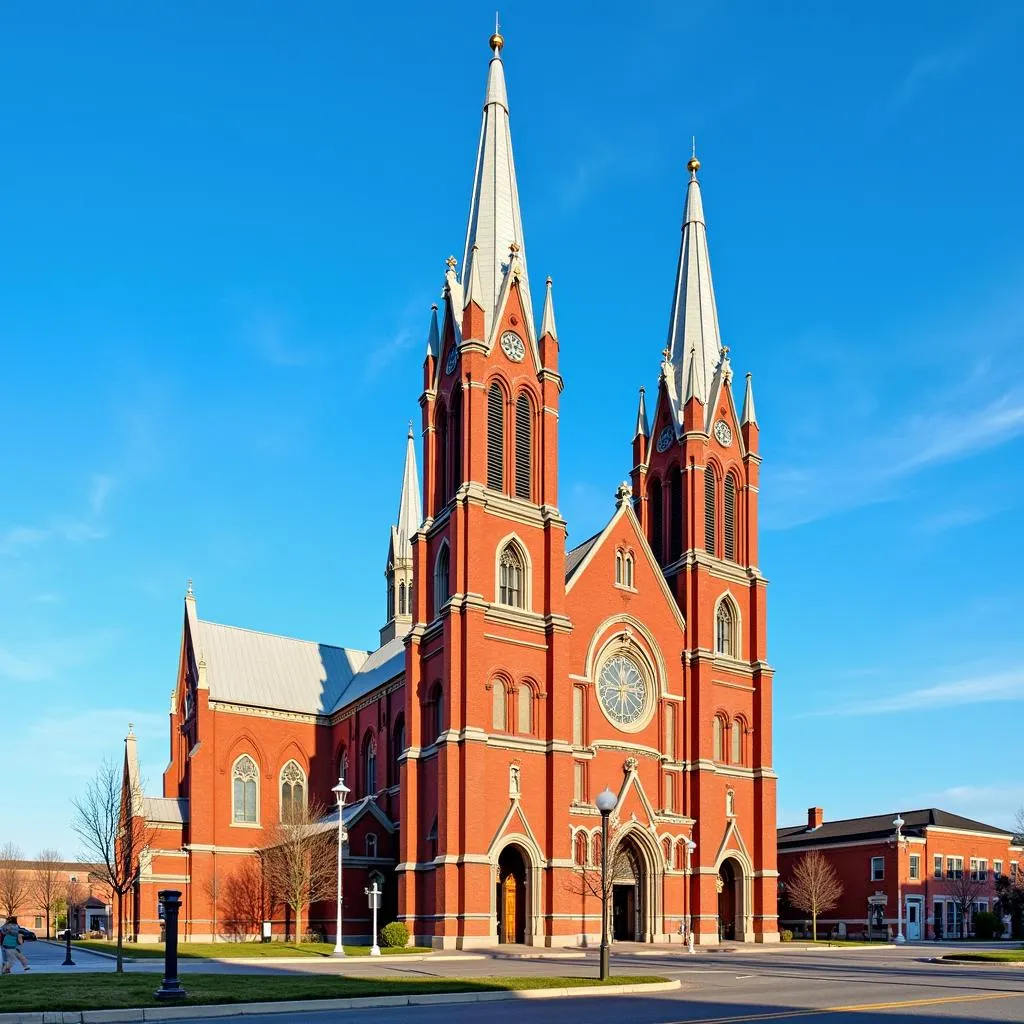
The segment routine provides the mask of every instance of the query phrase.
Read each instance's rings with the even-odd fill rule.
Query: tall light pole
[[[899,813],[892,823],[895,827],[896,868],[897,884],[897,918],[898,928],[895,943],[902,945],[906,941],[903,932],[902,916],[901,863],[900,854],[907,842],[902,835],[902,828],[905,823]]]
[[[685,912],[687,916],[687,941],[689,954],[695,954],[691,903],[692,897],[691,888],[692,866],[692,856],[696,849],[696,843],[688,837],[685,844],[686,854],[686,872],[685,876],[686,898]]]
[[[608,883],[608,825],[610,813],[614,810],[617,804],[617,797],[607,786],[596,798],[596,805],[601,815],[602,825],[601,895],[601,909],[602,929],[600,951],[600,979],[604,982],[609,976],[609,947],[608,924]]]
[[[337,801],[338,813],[337,868],[336,925],[336,942],[332,956],[341,957],[345,956],[342,940],[342,873],[344,830],[343,819],[343,811],[347,795],[350,791],[344,782],[343,777],[339,776],[338,782],[332,789]]]

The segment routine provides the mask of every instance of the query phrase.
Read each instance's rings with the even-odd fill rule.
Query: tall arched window
[[[725,477],[724,490],[724,557],[729,560],[736,560],[736,483],[734,474],[730,473]]]
[[[588,842],[587,833],[580,831],[576,833],[574,844],[574,863],[579,867],[585,866],[587,862]]]
[[[627,553],[624,558],[625,575],[624,580],[626,586],[632,588],[634,585],[634,557],[632,553]]]
[[[617,551],[615,559],[615,583],[621,585],[624,583],[624,557],[622,551]]]
[[[726,598],[720,602],[716,616],[716,653],[730,657],[736,657],[735,630],[735,613],[731,602]]]
[[[731,723],[731,763],[738,765],[742,763],[742,723],[737,719]]]
[[[364,742],[363,772],[364,786],[364,795],[374,795],[377,791],[377,774],[376,741],[372,733],[368,733]]]
[[[573,715],[572,726],[573,744],[581,747],[584,743],[584,724],[585,702],[585,693],[583,688],[579,686],[573,686]]]
[[[713,760],[719,762],[723,760],[723,722],[720,716],[715,715],[712,724],[713,748]]]
[[[347,780],[349,773],[349,761],[346,747],[343,745],[339,751],[338,760],[338,774],[340,779]]]
[[[394,617],[395,611],[394,578],[393,567],[389,562],[386,571],[386,581],[387,591],[386,600],[387,620],[389,621]]]
[[[462,481],[462,390],[460,386],[454,391],[451,402],[451,409],[449,427],[450,449],[450,456],[449,460],[451,483],[451,494],[455,493]]]
[[[704,470],[705,494],[705,550],[712,555],[717,555],[716,544],[716,479],[713,467],[707,465]]]
[[[256,763],[249,755],[243,755],[235,761],[232,770],[232,819],[234,823],[253,824],[258,822],[258,769]]]
[[[438,553],[435,565],[434,582],[434,616],[437,617],[450,598],[449,579],[449,548],[447,544],[443,543]]]
[[[532,494],[532,408],[529,396],[524,391],[517,399],[515,413],[515,496],[529,501]]]
[[[398,615],[406,615],[406,588],[403,580],[399,585]]]
[[[669,523],[670,541],[668,559],[673,561],[681,556],[683,545],[683,503],[682,478],[679,466],[674,466],[670,473],[669,480]]]
[[[533,730],[532,716],[533,712],[533,689],[528,683],[520,683],[517,695],[517,709],[518,713],[517,730],[520,735],[530,735]]]
[[[443,405],[439,405],[435,417],[435,515],[447,504],[448,496],[448,422],[447,413]]]
[[[392,736],[392,786],[400,783],[400,759],[405,750],[405,734],[404,715],[399,714],[395,723]]]
[[[500,604],[520,608],[525,607],[524,578],[525,560],[518,546],[511,541],[503,548],[499,557],[499,574],[498,599]]]
[[[507,693],[504,683],[499,677],[492,681],[492,726],[495,731],[507,731]]]
[[[655,480],[651,483],[649,492],[650,502],[650,539],[652,551],[659,563],[663,563],[663,498],[661,481]]]
[[[505,406],[504,393],[499,383],[493,382],[488,390],[487,423],[487,487],[500,491],[504,489],[504,449],[505,427]]]
[[[665,703],[664,708],[664,728],[665,732],[664,749],[665,755],[671,760],[675,761],[675,706],[670,703]]]
[[[300,814],[305,806],[305,789],[306,777],[302,769],[295,760],[291,760],[281,769],[280,780],[281,804],[281,821],[293,820],[293,816]]]

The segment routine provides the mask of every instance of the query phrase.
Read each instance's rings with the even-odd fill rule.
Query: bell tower
[[[381,646],[397,637],[402,637],[411,629],[413,594],[413,557],[411,539],[418,529],[422,518],[422,507],[416,461],[413,429],[410,421],[397,523],[391,527],[385,575],[386,581],[386,621],[380,632]]]
[[[485,847],[501,821],[484,824],[478,803],[493,785],[506,786],[495,806],[508,801],[509,754],[493,752],[487,738],[497,725],[527,740],[517,771],[525,779],[549,778],[563,804],[568,804],[570,768],[557,775],[539,743],[546,736],[568,734],[567,704],[552,700],[548,680],[567,677],[564,565],[566,526],[557,506],[558,411],[563,382],[558,369],[559,344],[550,277],[546,280],[539,329],[535,317],[511,137],[501,34],[490,39],[491,52],[462,262],[447,258],[440,307],[431,310],[421,399],[426,517],[413,542],[415,587],[411,630],[406,645],[406,719],[411,748],[404,762],[401,795],[403,862],[421,866],[417,873],[400,872],[400,912],[413,913],[413,886],[424,887],[439,907],[470,904],[469,890],[490,887]],[[457,935],[487,939],[488,921],[456,922],[445,917],[429,924],[434,945],[452,945]]]
[[[632,480],[636,513],[686,622],[684,681],[686,692],[685,756],[691,767],[684,776],[685,812],[694,818],[700,857],[720,843],[736,806],[747,805],[757,825],[743,840],[762,873],[749,881],[751,897],[745,905],[754,937],[775,934],[775,774],[772,767],[771,669],[766,660],[766,580],[758,567],[759,432],[750,373],[746,375],[742,408],[734,400],[730,350],[722,342],[710,264],[705,216],[698,173],[701,165],[695,153],[690,160],[680,248],[667,340],[662,355],[653,425],[649,424],[642,390],[632,445]],[[715,905],[714,865],[703,865],[709,872],[698,876],[692,899],[710,909]]]

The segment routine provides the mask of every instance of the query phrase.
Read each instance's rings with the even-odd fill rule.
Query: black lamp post
[[[164,975],[161,986],[154,994],[155,999],[165,1001],[183,1000],[187,995],[177,976],[177,955],[178,921],[181,902],[181,892],[174,890],[162,890],[157,893],[164,908],[165,930],[165,960]]]
[[[601,815],[602,825],[601,897],[601,908],[602,930],[600,950],[600,980],[605,981],[610,975],[609,959],[610,955],[608,927],[608,864],[608,829],[609,815],[616,807],[617,797],[608,787],[596,797],[596,805]]]
[[[71,953],[72,948],[71,939],[70,911],[68,914],[68,923],[65,931],[66,945],[66,953],[62,966],[75,966]]]

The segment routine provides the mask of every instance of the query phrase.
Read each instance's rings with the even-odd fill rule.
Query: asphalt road
[[[614,955],[613,974],[654,973],[682,980],[682,990],[645,996],[605,996],[441,1006],[248,1016],[243,1019],[252,1024],[340,1024],[372,1019],[375,1024],[469,1024],[486,1018],[487,1024],[563,1024],[567,1021],[612,1019],[618,1024],[723,1024],[744,1021],[835,1021],[838,1016],[845,1022],[900,1021],[912,1019],[917,1024],[950,1020],[1024,1022],[1024,967],[931,964],[929,957],[952,949],[923,944],[903,947],[791,950],[778,947],[732,951],[703,951],[692,957],[680,952]],[[597,954],[560,959],[523,959],[498,953],[480,959],[388,961],[355,958],[286,964],[181,962],[184,985],[190,972],[220,970],[226,973],[339,973],[398,977],[465,976],[502,974],[595,975]],[[129,970],[160,970],[160,962],[129,966]],[[88,956],[80,966],[96,971],[96,958]],[[192,1018],[201,1022],[225,1018]]]

